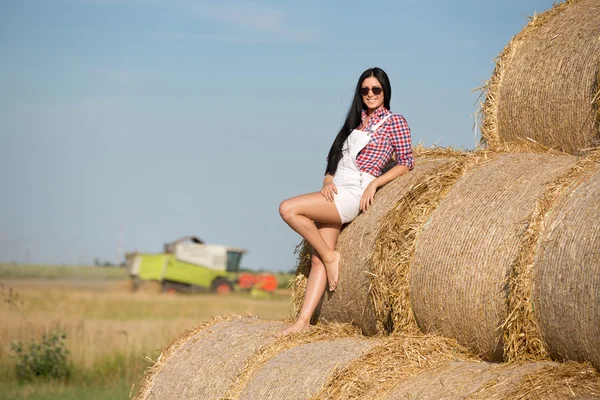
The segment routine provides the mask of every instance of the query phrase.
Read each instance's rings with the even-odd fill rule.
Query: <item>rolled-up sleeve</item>
[[[400,165],[406,165],[411,171],[414,166],[414,162],[412,150],[411,133],[407,122],[404,117],[398,114],[394,114],[388,131],[393,148],[396,156],[397,164]]]

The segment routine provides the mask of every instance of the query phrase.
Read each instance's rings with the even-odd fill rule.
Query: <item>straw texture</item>
[[[555,207],[546,222],[546,231],[540,243],[535,266],[534,304],[538,314],[543,338],[552,357],[563,360],[590,361],[600,371],[600,224],[600,164],[597,160],[596,167],[569,188]]]
[[[504,335],[504,352],[505,360],[509,362],[546,359],[548,355],[540,333],[539,324],[539,317],[535,317],[535,310],[539,310],[539,305],[534,307],[533,301],[534,271],[534,261],[538,248],[538,244],[547,229],[546,219],[557,203],[560,197],[570,192],[570,188],[584,176],[600,164],[600,150],[578,159],[567,172],[548,184],[545,193],[537,199],[535,209],[527,224],[527,228],[520,241],[518,255],[512,268],[508,282],[507,301],[509,316],[503,325]],[[578,252],[574,257],[580,257]]]
[[[482,395],[475,398],[507,398],[519,400],[526,399],[576,399],[580,400],[587,399],[600,399],[600,374],[588,363],[579,364],[572,362],[561,364],[556,364],[552,363],[547,366],[527,375],[526,379],[522,380],[520,384],[511,391],[508,391],[501,387],[492,387],[490,391],[481,393]],[[497,394],[507,394],[502,397]]]
[[[396,204],[401,197],[413,186],[450,160],[432,157],[428,159],[419,158],[413,171],[400,177],[379,190],[372,206],[367,212],[360,215],[340,233],[336,249],[342,253],[339,276],[339,285],[334,293],[326,293],[321,306],[317,311],[316,316],[323,321],[347,323],[354,323],[367,335],[377,334],[377,316],[370,294],[372,284],[373,274],[370,270],[369,261],[377,238],[381,236],[380,221]],[[298,249],[298,272],[293,288],[293,299],[298,311],[304,295],[306,277],[310,269],[310,262],[311,250],[310,246],[303,242]]]
[[[278,338],[276,342],[272,344],[268,344],[260,348],[251,359],[249,359],[241,373],[236,377],[235,381],[229,388],[224,398],[229,399],[238,399],[248,383],[257,371],[278,354],[300,345],[325,340],[356,338],[365,339],[360,334],[357,328],[348,324],[321,324],[316,326],[312,326],[305,330]]]
[[[249,358],[262,346],[275,341],[274,333],[286,325],[281,322],[259,320],[255,318],[239,318],[213,324],[191,334],[183,334],[184,340],[177,340],[176,345],[169,348],[166,356],[162,358],[149,379],[145,382],[136,398],[142,400],[158,399],[163,400],[199,398],[221,398],[242,369]]]
[[[508,281],[519,252],[519,245],[536,206],[536,200],[544,194],[548,184],[569,171],[569,167],[576,161],[575,157],[537,154],[504,154],[465,173],[433,213],[420,234],[411,268],[410,285],[412,308],[420,328],[427,332],[437,332],[445,336],[454,338],[487,360],[501,360],[503,356],[503,332],[500,328],[508,317],[507,296],[509,292]]]
[[[412,310],[410,288],[410,267],[421,230],[431,214],[460,178],[469,170],[497,156],[486,151],[470,152],[462,152],[446,149],[431,150],[431,156],[441,152],[450,161],[441,165],[410,188],[380,222],[379,232],[369,266],[373,275],[372,286],[372,296],[378,319],[378,327],[381,332],[419,332]]]
[[[410,335],[400,334],[394,334],[381,339],[379,343],[361,357],[354,360],[345,367],[337,369],[320,392],[314,399],[369,399],[378,398],[387,393],[399,380],[406,380],[425,371],[430,370],[453,361],[465,361],[476,359],[453,340],[433,335],[421,334]]]
[[[600,111],[598,99],[600,67],[600,2],[596,0],[566,0],[544,13],[533,16],[527,26],[509,42],[496,61],[496,68],[483,90],[486,100],[482,107],[482,142],[494,148],[501,142],[529,138],[548,146],[575,155],[580,150],[600,146]]]
[[[502,364],[454,362],[432,371],[426,371],[411,379],[404,379],[385,397],[371,397],[378,399],[394,400],[405,399],[433,400],[442,399],[483,399],[490,400],[513,399],[571,399],[598,398],[600,394],[600,376],[590,365],[573,363],[567,364],[560,364],[552,362],[541,362],[517,364]]]
[[[389,400],[412,399],[427,400],[475,398],[488,399],[505,399],[514,389],[518,385],[526,378],[527,374],[535,373],[550,363],[536,363],[520,365],[505,365],[481,362],[477,363],[453,362],[443,367],[430,372],[425,372],[413,378],[399,383],[389,394],[385,399]]]
[[[356,339],[337,339],[306,344],[298,346],[277,355],[256,372],[242,393],[239,399],[308,399],[324,385],[328,377],[334,370],[343,366],[374,346],[378,342],[374,340]]]

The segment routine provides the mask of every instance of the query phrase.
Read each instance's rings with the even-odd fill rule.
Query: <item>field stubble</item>
[[[0,306],[0,372],[0,386],[12,385],[16,382],[15,361],[10,346],[15,340],[27,343],[40,339],[43,333],[60,330],[66,334],[66,341],[73,372],[71,382],[101,386],[120,385],[124,382],[139,385],[145,369],[160,352],[166,346],[184,331],[214,316],[232,314],[249,314],[267,319],[282,319],[291,317],[291,308],[289,291],[278,291],[268,299],[257,299],[246,293],[189,295],[140,292],[130,292],[126,281],[102,280],[94,281],[83,279],[72,280],[2,279],[0,283],[3,301]]]

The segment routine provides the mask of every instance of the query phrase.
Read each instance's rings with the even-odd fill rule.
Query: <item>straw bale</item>
[[[566,174],[549,183],[543,196],[539,197],[534,212],[531,216],[519,246],[518,255],[512,267],[508,285],[507,303],[509,308],[509,316],[503,325],[504,329],[504,353],[506,361],[519,361],[543,359],[548,357],[540,332],[538,320],[534,315],[534,309],[540,309],[533,306],[532,292],[533,288],[534,259],[538,248],[538,244],[546,229],[545,224],[547,217],[564,192],[589,171],[594,169],[600,162],[600,150],[580,159],[570,167]]]
[[[406,380],[424,371],[430,370],[453,361],[462,361],[475,360],[474,356],[470,354],[454,340],[433,335],[423,334],[408,335],[404,334],[395,334],[384,338],[368,352],[353,361],[343,368],[337,369],[329,378],[327,383],[319,393],[313,398],[320,399],[367,399],[378,398],[384,395],[400,380]]]
[[[537,206],[536,200],[546,192],[548,184],[566,174],[572,164],[576,161],[575,157],[543,154],[502,154],[466,173],[456,184],[432,214],[420,234],[411,267],[410,286],[412,309],[420,328],[427,332],[435,332],[454,338],[487,360],[501,360],[503,356],[503,323],[509,318],[507,297],[510,293],[508,281],[518,258],[520,245]]]
[[[338,368],[342,367],[374,346],[377,342],[376,340],[356,339],[336,339],[304,344],[278,354],[270,360],[256,372],[242,393],[239,399],[308,399],[324,385],[328,376]]]
[[[581,364],[572,362],[562,364],[550,363],[546,366],[534,372],[530,373],[515,387],[510,390],[500,387],[494,388],[476,398],[495,399],[500,399],[509,398],[518,400],[525,399],[577,399],[581,400],[586,399],[600,399],[600,374],[588,363]]]
[[[280,353],[300,345],[325,340],[356,338],[362,337],[359,330],[355,327],[348,324],[322,324],[317,326],[312,326],[305,330],[278,338],[275,343],[268,344],[259,349],[253,357],[248,360],[242,371],[237,377],[232,386],[230,386],[224,398],[227,399],[238,399],[246,386],[255,373],[274,357]]]
[[[432,371],[426,371],[411,379],[400,381],[385,399],[389,400],[406,399],[417,399],[424,400],[477,398],[486,399],[502,399],[510,397],[497,397],[492,388],[497,389],[501,387],[511,390],[530,374],[538,371],[550,363],[533,363],[521,365],[513,364],[506,365],[482,362],[452,362]]]
[[[208,324],[184,334],[165,350],[144,382],[136,398],[141,400],[160,399],[221,398],[249,359],[262,346],[275,341],[274,333],[285,326],[283,322],[259,320],[254,318],[233,317],[214,324]]]
[[[489,400],[512,399],[537,399],[598,398],[600,391],[600,375],[588,364],[562,364],[551,362],[533,362],[518,364],[504,364],[464,362],[452,362],[432,370],[427,370],[410,379],[401,378],[387,396],[373,396],[369,398],[390,400],[401,399],[484,399]]]
[[[498,156],[487,151],[469,152],[461,152],[442,150],[446,156],[451,157],[451,161],[441,166],[412,186],[380,222],[379,232],[369,267],[373,274],[372,295],[378,318],[378,327],[381,332],[419,332],[412,310],[410,291],[410,264],[413,258],[418,237],[431,214],[459,179],[469,170]]]
[[[597,222],[600,218],[600,154],[596,154],[588,163],[595,167],[590,169],[577,180],[573,181],[546,219],[545,230],[540,242],[534,269],[534,304],[539,320],[543,339],[551,356],[561,360],[589,361],[600,371],[600,226]]]
[[[350,224],[346,226],[340,234],[336,249],[342,253],[339,276],[339,284],[335,292],[326,294],[313,322],[318,318],[330,322],[353,323],[360,327],[365,335],[372,335],[377,333],[377,320],[375,308],[369,294],[372,288],[373,272],[369,270],[369,258],[377,239],[382,235],[381,231],[380,222],[396,205],[398,199],[405,195],[413,186],[420,182],[450,161],[446,158],[433,157],[418,159],[414,170],[389,183],[377,192],[373,205],[366,213],[362,213]],[[298,258],[298,271],[293,286],[293,301],[298,311],[300,308],[305,288],[305,283],[310,267],[311,249],[309,245],[303,242],[297,250]]]
[[[540,14],[532,16],[526,27],[509,42],[496,60],[496,66],[490,79],[482,89],[485,101],[480,110],[482,121],[482,142],[495,149],[503,141],[512,141],[518,138],[529,138],[553,148],[576,155],[580,150],[600,145],[600,108],[598,98],[600,74],[600,3],[596,0],[567,0]]]

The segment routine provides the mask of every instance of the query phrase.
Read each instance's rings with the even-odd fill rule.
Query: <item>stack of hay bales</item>
[[[284,323],[234,317],[213,321],[183,336],[167,349],[148,374],[137,399],[221,398],[228,399],[304,399],[499,398],[569,398],[600,395],[600,311],[600,160],[600,130],[600,0],[568,0],[537,16],[504,48],[487,88],[483,112],[482,141],[485,147],[472,152],[437,149],[416,149],[416,168],[378,191],[374,205],[341,232],[337,246],[342,255],[339,289],[324,296],[313,321],[319,324],[307,331],[284,338],[273,337]],[[311,247],[303,243],[298,250],[298,273],[293,285],[293,304],[300,307],[310,266]],[[585,364],[554,362],[572,360]],[[497,365],[485,361],[508,361]]]
[[[326,295],[319,311],[320,320],[355,323],[367,335],[386,332],[434,332],[454,338],[488,361],[543,359],[590,361],[600,369],[600,227],[596,222],[600,216],[597,181],[600,170],[600,154],[585,148],[600,144],[598,121],[598,70],[600,63],[600,0],[576,0],[557,5],[551,10],[533,18],[529,25],[511,41],[499,59],[488,89],[482,138],[490,146],[475,152],[420,151],[413,177],[402,177],[379,193],[372,211],[358,218],[340,234],[339,248],[343,255],[338,293]],[[302,276],[308,273],[307,245],[301,252],[295,298],[302,299]],[[572,129],[552,131],[544,124],[557,116]],[[526,124],[506,110],[516,109],[538,114]],[[577,74],[566,80],[563,69],[577,64]],[[550,76],[553,81],[561,81],[561,90],[542,81]],[[431,156],[445,159],[429,170]],[[566,323],[564,315],[573,315],[573,323]],[[364,240],[366,229],[372,228],[371,236]],[[530,132],[544,133],[539,138]]]
[[[600,374],[588,365],[575,364],[563,365],[552,362],[540,362],[517,364],[493,364],[480,361],[453,340],[433,335],[418,334],[368,338],[358,334],[357,330],[345,325],[333,325],[318,327],[287,337],[275,339],[274,333],[282,327],[280,322],[232,316],[211,321],[174,342],[163,354],[147,376],[136,398],[140,400],[159,399],[327,399],[484,398],[488,399],[525,398],[533,391],[545,398],[563,399],[578,395],[600,395]],[[546,382],[541,389],[540,382]]]

